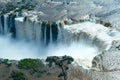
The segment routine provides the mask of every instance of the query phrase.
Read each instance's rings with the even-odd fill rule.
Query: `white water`
[[[38,44],[32,43],[34,42],[18,41],[10,39],[8,36],[0,36],[0,58],[4,58],[11,59],[19,60],[25,58],[46,58],[48,56],[59,56],[68,55],[74,57],[80,64],[81,65],[85,65],[90,67],[91,66],[91,62],[93,58],[93,57],[97,55],[97,51],[98,51],[95,45],[99,43],[91,44],[85,43],[88,41],[95,41],[91,39],[89,40],[83,37],[85,36],[83,35],[84,36],[79,39],[83,38],[83,41],[80,40],[80,42],[78,41],[77,40],[76,44],[74,40],[68,44],[63,43],[54,45],[52,44],[46,47],[41,45],[40,43]],[[100,34],[101,33],[108,34],[109,30],[103,26],[98,24],[88,22],[84,22],[86,23],[77,24],[69,26],[65,26],[64,29],[71,32],[72,33],[74,33],[82,31],[88,32],[87,33],[92,35],[93,37],[97,35],[97,38]],[[73,34],[67,35],[69,33],[66,33],[62,32],[64,36],[64,38],[68,38],[66,40],[67,42],[74,37],[71,37],[72,35]],[[101,37],[97,39],[104,40],[102,41],[107,42],[112,39],[111,38],[108,40],[105,39],[103,35],[101,39]],[[44,34],[45,36],[44,43],[46,43],[46,28],[45,26],[45,30]],[[60,30],[58,37],[58,39],[62,38],[63,39],[61,35],[61,31]],[[37,34],[41,33],[39,32],[40,33],[35,33]],[[31,28],[30,32],[32,30]],[[51,37],[53,36],[51,35],[50,35]],[[111,37],[108,35],[107,35],[107,36]],[[29,31],[28,34],[30,33]],[[74,34],[73,36],[75,37]],[[111,34],[110,32],[109,34]],[[69,38],[70,37],[72,38]]]
[[[118,40],[119,35],[118,35],[119,33],[113,31],[112,29],[113,33],[109,28],[107,28],[102,25],[94,23],[89,22],[85,22],[83,23],[75,24],[71,25],[67,25],[62,28],[65,30],[61,30],[59,25],[58,30],[59,28],[58,37],[58,42],[59,44],[59,40],[61,44],[52,45],[54,44],[52,44],[46,47],[41,45],[40,43],[36,44],[32,42],[18,41],[12,40],[7,36],[1,37],[0,35],[0,58],[4,58],[11,59],[19,60],[25,58],[45,58],[48,56],[59,56],[68,55],[74,57],[80,64],[81,65],[89,66],[89,67],[91,66],[91,62],[93,58],[93,57],[97,55],[97,51],[96,47],[106,49],[110,44],[110,47],[113,40]],[[37,42],[39,42],[41,37],[40,36],[41,31],[37,31],[42,29],[40,27],[39,25],[41,24],[37,24],[36,27],[32,26],[33,23],[30,24],[30,22],[25,24],[28,25],[24,28],[26,29],[22,29],[24,25],[21,22],[20,26],[16,27],[17,28],[17,32],[19,32],[23,35],[18,34],[16,35],[21,37],[17,39],[24,39],[25,36],[29,40],[34,40],[34,37],[37,37]],[[46,44],[46,28],[45,26],[44,37],[44,42],[42,43]],[[50,37],[51,37],[50,41],[52,41],[52,36],[51,32],[52,32],[50,28]],[[69,45],[67,44],[68,42],[69,44]],[[33,34],[34,32],[34,36]],[[21,38],[22,36],[23,38]],[[90,40],[90,44],[89,42]]]
[[[50,55],[55,56],[59,56],[68,55],[73,57],[77,63],[87,69],[88,68],[92,66],[92,61],[95,56],[98,55],[98,51],[97,53],[98,49],[93,45],[91,46],[87,44],[84,42],[78,42],[74,43],[69,44],[71,45],[66,45],[60,44],[57,46],[53,45],[49,47],[47,52],[47,56],[52,56]]]
[[[0,36],[0,58],[12,59],[19,60],[25,58],[46,58],[48,56],[53,56],[57,55],[55,56],[69,55],[77,59],[79,58],[79,61],[84,60],[83,63],[87,61],[88,64],[90,60],[90,63],[92,59],[96,54],[97,56],[96,49],[95,47],[92,47],[86,44],[78,42],[79,43],[73,43],[70,45],[61,45],[63,44],[55,45],[51,45],[48,47],[41,47],[41,46],[31,42],[32,43],[30,43],[23,41],[16,41],[9,38],[7,37],[9,36],[5,37]]]

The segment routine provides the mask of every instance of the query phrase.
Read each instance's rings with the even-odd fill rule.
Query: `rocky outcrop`
[[[70,67],[72,68],[69,70],[69,80],[118,80],[120,79],[119,74],[120,76],[120,57],[119,59],[120,55],[120,49],[119,51],[120,43],[120,42],[114,42],[112,47],[107,51],[105,51],[95,57],[94,58],[92,62],[92,67],[88,69],[82,68],[84,67],[77,65],[79,64],[74,64],[74,67]]]
[[[77,42],[82,41],[91,45],[94,45],[98,47],[100,51],[104,50],[108,50],[111,46],[113,41],[118,40],[120,40],[120,39],[116,37],[119,36],[119,32],[115,30],[104,26],[100,24],[96,24],[95,22],[88,21],[84,21],[86,22],[75,24],[69,25],[65,25],[63,29],[64,29],[62,32],[63,42],[68,43],[75,42],[75,41]],[[66,37],[67,36],[69,37]]]

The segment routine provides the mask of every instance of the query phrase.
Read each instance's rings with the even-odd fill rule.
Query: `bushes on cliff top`
[[[41,60],[37,59],[36,59],[26,58],[28,59],[23,59],[18,62],[18,67],[22,69],[33,69],[41,67],[44,67],[44,65]]]
[[[31,75],[32,74],[37,73],[42,74],[46,72],[46,68],[42,61],[40,59],[36,59],[26,58],[28,59],[23,59],[18,62],[18,68],[28,70],[30,70]]]

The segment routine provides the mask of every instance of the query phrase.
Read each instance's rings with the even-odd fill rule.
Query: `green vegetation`
[[[30,70],[30,74],[38,73],[39,75],[45,73],[46,72],[45,67],[45,66],[41,60],[37,59],[34,59],[29,58],[21,60],[18,62],[18,68],[28,70]]]
[[[41,67],[45,66],[44,65],[41,60],[37,59],[34,59],[29,58],[21,60],[20,60],[18,64],[18,67],[22,69],[33,69]]]
[[[16,9],[17,7],[18,6],[14,6],[9,4],[5,6],[7,7],[6,8],[1,10],[1,11],[0,15],[4,14]]]
[[[4,59],[0,59],[0,68],[4,70],[1,70],[1,73],[0,73],[2,77],[1,76],[1,80],[28,80],[32,79],[39,80],[51,80],[55,79],[57,80],[56,78],[63,80],[64,75],[67,79],[67,70],[69,69],[69,65],[67,64],[71,64],[73,60],[71,57],[67,56],[63,56],[61,57],[53,57],[50,59],[47,58],[46,61],[47,62],[49,63],[50,61],[51,66],[53,62],[56,66],[57,64],[57,67],[55,66],[51,68],[50,68],[46,65],[44,64],[42,60],[38,59],[33,59],[29,58],[23,59],[19,61],[13,60]],[[8,64],[13,65],[9,67],[7,67],[7,66]],[[7,65],[5,65],[6,63]],[[2,76],[3,75],[5,76]]]
[[[9,67],[13,64],[11,63],[10,63],[8,59],[0,59],[0,64],[4,64],[8,66]]]
[[[1,15],[11,12],[9,11],[20,12],[23,10],[33,10],[35,6],[28,3],[25,4],[20,6],[15,6],[11,4],[6,5],[6,8],[1,10],[0,11],[1,11],[0,15]]]
[[[28,80],[26,76],[21,72],[17,72],[13,71],[10,76],[10,77],[5,80]]]
[[[24,5],[15,10],[15,12],[19,12],[23,10],[33,10],[35,6],[33,5],[31,5],[28,3]]]

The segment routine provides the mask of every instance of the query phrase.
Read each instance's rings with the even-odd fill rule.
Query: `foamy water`
[[[17,41],[13,40],[8,37],[4,37],[0,36],[0,58],[8,59],[12,59],[19,60],[25,58],[40,58],[38,59],[44,58],[44,59],[48,56],[60,56],[67,55],[71,56],[76,59],[80,64],[81,62],[81,65],[85,65],[88,64],[86,65],[91,66],[91,61],[96,54],[97,56],[97,51],[96,53],[97,49],[95,47],[87,45],[87,44],[79,42],[77,43],[72,43],[69,45],[65,45],[61,44],[51,45],[47,47],[44,47],[40,46],[40,43],[39,45],[31,42],[30,43],[23,41]]]
[[[19,59],[27,57],[32,57],[32,58],[49,56],[53,55],[60,56],[64,55],[68,55],[72,56],[76,58],[88,58],[88,57],[90,58],[94,55],[90,55],[93,54],[96,50],[97,49],[93,47],[83,43],[77,42],[79,43],[73,43],[69,45],[57,44],[59,45],[51,45],[47,47],[46,48],[41,46],[34,43],[30,43],[23,41],[16,41],[11,39],[7,37],[0,37],[0,57],[4,58],[15,59]]]

